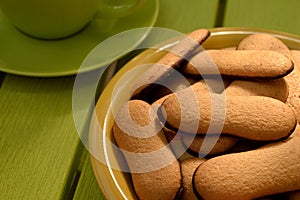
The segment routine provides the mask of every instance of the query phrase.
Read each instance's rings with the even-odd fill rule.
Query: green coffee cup
[[[68,37],[78,32],[86,26],[93,18],[97,12],[103,12],[107,18],[111,17],[111,18],[122,17],[138,8],[144,0],[0,0],[0,8],[4,15],[6,15],[12,24],[25,34],[38,38],[47,39],[58,39]]]

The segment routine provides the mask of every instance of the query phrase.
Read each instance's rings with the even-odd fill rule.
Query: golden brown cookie
[[[191,83],[190,81],[191,85],[187,86],[182,85],[178,86],[176,90],[172,91],[174,92],[172,93],[178,92],[191,86],[191,87],[195,92],[204,93],[202,94],[216,93],[222,93],[229,84],[230,83],[229,81],[225,79],[220,79],[206,78],[195,82]],[[173,94],[171,93],[166,95],[165,95],[153,102],[152,105],[155,106],[161,105],[166,98],[170,95]]]
[[[153,104],[154,102],[159,100],[160,99],[165,97],[166,95],[177,92],[190,86],[199,80],[189,77],[183,77],[181,74],[179,79],[176,74],[175,76],[171,75],[165,79],[161,81],[160,85],[155,87],[155,90],[152,90],[151,94],[151,98],[147,97],[146,99],[150,100],[149,103]]]
[[[224,133],[252,140],[276,140],[284,138],[290,135],[293,131],[296,125],[296,118],[293,110],[286,104],[278,100],[269,97],[255,96],[226,96],[226,100],[218,94],[211,94],[210,96],[192,92],[194,91],[188,88],[170,96],[163,102],[161,111],[159,114],[161,118],[165,119],[170,126],[183,132],[198,134],[206,134],[211,123],[215,123],[219,124],[224,123],[222,133]],[[214,102],[212,105],[212,96],[214,96]],[[211,112],[213,108],[214,113]]]
[[[292,133],[290,137],[300,137],[300,127],[299,122],[296,127],[294,132]]]
[[[192,87],[195,92],[206,93],[222,93],[229,84],[230,83],[228,80],[220,78],[209,78],[201,79],[200,81],[196,82],[192,85]]]
[[[238,141],[233,148],[232,148],[226,153],[237,153],[244,152],[252,150],[254,150],[267,144],[272,143],[268,141],[257,141],[245,139],[242,139]]]
[[[284,77],[289,87],[289,92],[287,100],[287,103],[294,108],[299,123],[300,117],[300,50],[290,50],[281,40],[270,34],[260,33],[256,34],[250,35],[242,40],[238,45],[237,49],[242,50],[270,50],[278,52],[283,54],[289,58],[294,61],[294,69],[291,73]]]
[[[183,143],[191,154],[196,156],[200,156],[213,155],[223,153],[227,151],[233,147],[238,141],[238,138],[236,137],[229,136],[225,135],[217,136],[209,136],[199,135],[181,134],[181,138]],[[205,144],[204,142],[205,139]]]
[[[183,71],[188,74],[195,75],[213,75],[217,73],[222,75],[243,78],[253,79],[275,78],[279,78],[284,76],[290,73],[293,69],[293,62],[283,54],[274,51],[266,50],[238,50],[234,51],[224,50],[207,50],[201,52],[197,54],[192,58],[188,64],[183,67]]]
[[[141,98],[145,95],[147,95],[154,83],[156,83],[165,78],[183,63],[184,63],[187,58],[191,56],[194,52],[210,35],[210,31],[206,29],[199,29],[190,33],[184,38],[167,53],[151,67],[144,73],[134,86],[132,95],[136,98]]]
[[[291,54],[289,49],[281,40],[270,34],[262,33],[256,33],[258,34],[253,34],[246,37],[238,44],[237,49],[240,50],[250,50],[248,49],[257,50],[270,50],[278,52],[283,54],[289,58],[291,58]]]
[[[293,71],[288,75],[285,78],[289,86],[289,95],[287,101],[287,102],[294,110],[297,116],[298,122],[299,124],[300,122],[300,51],[298,50],[292,50],[291,52],[294,60],[294,64],[295,66]]]
[[[180,163],[181,165],[181,169],[183,184],[182,200],[198,200],[197,196],[194,194],[192,181],[193,175],[195,171],[199,165],[206,161],[206,159],[202,158],[188,158]]]
[[[200,165],[194,175],[194,185],[197,192],[203,199],[210,200],[216,200],[220,199],[225,200],[249,200],[273,194],[296,190],[300,190],[300,166],[299,162],[300,158],[300,138],[296,138],[289,139],[264,146],[256,150],[239,153],[229,154],[213,158]]]
[[[287,83],[285,79],[281,78],[279,79],[264,81],[254,81],[238,80],[234,80],[227,88],[226,86],[225,94],[227,95],[242,96],[265,96],[274,98],[284,102],[286,101],[289,93],[289,88]]]
[[[151,106],[145,102],[138,100],[134,100],[127,103],[120,109],[115,118],[115,122],[113,128],[113,135],[117,145],[118,145],[124,155],[130,170],[133,183],[134,189],[139,199],[174,199],[181,187],[181,175],[179,163],[170,148],[166,146],[168,143],[161,128],[160,123],[156,115],[152,110]]]

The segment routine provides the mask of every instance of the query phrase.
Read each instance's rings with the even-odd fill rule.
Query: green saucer
[[[111,20],[107,20],[107,16],[103,17],[99,14],[80,32],[68,38],[57,40],[42,40],[33,38],[22,33],[9,23],[0,11],[0,71],[20,75],[29,76],[48,77],[72,75],[77,73],[86,56],[99,44],[106,39],[118,33],[131,29],[142,27],[152,27],[157,19],[159,6],[158,0],[149,0],[141,9],[132,14],[121,19]],[[143,34],[142,34],[128,46],[128,50],[130,50],[137,46],[146,36],[149,32],[146,28]],[[85,67],[83,71],[89,71],[100,67],[110,63],[104,62]]]

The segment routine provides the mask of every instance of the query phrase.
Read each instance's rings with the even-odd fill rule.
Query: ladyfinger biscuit
[[[199,195],[204,199],[209,200],[220,200],[218,199],[227,200],[248,200],[270,195],[280,193],[297,190],[300,190],[300,138],[293,138],[266,145],[256,150],[231,154],[215,157],[205,162],[199,166],[194,175],[193,180],[194,187]]]
[[[165,126],[162,128],[166,138],[169,143],[170,146],[173,151],[174,155],[180,160],[184,159],[188,157],[193,157],[187,153],[186,150],[185,146],[182,144],[180,134],[173,130]],[[171,94],[164,96],[153,103],[151,105],[155,112],[156,112],[157,114],[158,110],[165,99],[169,97]],[[162,125],[164,123],[163,118],[161,121]]]
[[[197,81],[190,86],[191,87],[182,86],[175,91],[176,92],[178,92],[184,89],[188,88],[192,88],[194,91],[194,92],[205,95],[209,95],[211,92],[214,93],[222,93],[225,89],[225,87],[229,85],[230,82],[229,81],[224,79],[219,79],[208,78]],[[159,108],[161,105],[172,93],[163,96],[152,103],[151,105],[157,114]]]
[[[265,96],[274,98],[284,102],[286,101],[289,93],[289,90],[288,85],[284,78],[279,78],[281,79],[277,79],[265,81],[260,81],[234,80],[227,88],[226,86],[225,94],[227,95],[242,96]]]
[[[282,77],[290,73],[293,69],[293,62],[283,54],[274,51],[264,50],[238,50],[234,51],[226,50],[207,50],[199,53],[192,58],[188,64],[183,67],[183,71],[188,74],[197,75],[213,75],[217,73],[217,72],[225,76],[230,76],[242,78],[254,79],[263,79],[270,78],[268,79],[278,78]],[[218,71],[215,71],[217,67]]]
[[[257,141],[245,139],[241,139],[235,144],[233,148],[232,148],[226,153],[236,153],[243,152],[247,151],[254,150],[267,144],[271,142],[265,141]]]
[[[183,77],[179,78],[175,76],[170,75],[170,76],[161,81],[161,85],[156,87],[151,93],[151,97],[147,97],[147,101],[150,102],[156,101],[171,93],[174,93],[186,88],[198,81],[199,80],[189,77]]]
[[[180,163],[181,165],[181,169],[183,185],[182,200],[198,200],[198,198],[195,194],[193,190],[193,186],[192,181],[193,175],[198,166],[207,160],[203,158],[188,158]]]
[[[180,161],[184,160],[188,158],[195,157],[186,151],[186,147],[182,144],[181,137],[181,133],[178,133],[171,129],[164,127],[163,130],[168,141],[172,149],[174,154],[178,159],[178,161]]]
[[[253,34],[246,37],[238,44],[237,49],[238,50],[251,50],[249,49],[256,50],[270,50],[278,52],[283,54],[289,58],[293,58],[291,57],[291,53],[289,49],[281,40],[270,34],[262,33],[256,33],[258,34]]]
[[[222,133],[224,133],[252,140],[276,140],[284,138],[290,135],[296,126],[296,118],[293,110],[286,104],[278,100],[269,97],[257,96],[226,96],[226,102],[222,102],[225,100],[218,94],[212,94],[209,96],[197,93],[192,94],[191,90],[186,89],[174,94],[170,95],[163,103],[159,113],[161,118],[165,119],[168,125],[183,132],[199,134],[206,134],[211,123],[219,124],[223,125]],[[211,96],[215,95],[213,105]],[[196,98],[191,98],[193,94]]]
[[[298,75],[299,75],[300,71],[300,50],[291,50],[292,58],[295,63],[297,63],[296,67],[295,65],[295,70]]]
[[[158,99],[150,105],[152,105],[152,107],[156,107],[159,106],[157,107],[161,106],[161,105],[165,100],[166,99],[171,95],[173,94],[169,94],[167,95],[166,95]]]
[[[239,140],[237,137],[227,136],[228,135],[216,136],[212,135],[206,137],[206,141],[204,144],[205,135],[194,135],[186,133],[178,133],[170,128],[164,127],[163,129],[166,137],[169,142],[173,141],[172,142],[171,146],[175,155],[179,158],[179,157],[183,158],[182,153],[183,151],[187,151],[190,155],[197,157],[204,157],[208,155],[214,155],[218,154],[223,153],[231,149]]]
[[[190,89],[191,88],[197,93],[205,95],[209,95],[210,92],[215,93],[222,93],[225,89],[225,87],[229,85],[230,82],[229,81],[224,79],[219,79],[207,78],[195,82],[190,85]],[[161,105],[172,93],[163,96],[152,103],[151,105],[155,111],[156,112]],[[178,87],[177,88],[174,92],[178,92],[189,87],[187,87],[182,84],[182,85]]]
[[[224,135],[218,136],[206,136],[199,135],[181,134],[181,138],[183,143],[191,154],[197,156],[197,157],[201,156],[212,155],[223,153],[229,150],[238,142],[238,138],[236,137],[228,136]],[[205,142],[204,144],[204,140],[206,140]]]
[[[193,82],[193,84],[191,81],[191,87],[195,92],[204,94],[215,93],[222,93],[225,89],[230,83],[230,81],[226,79],[220,78],[214,78],[210,77],[210,78],[201,79],[201,80]],[[161,103],[169,96],[165,95],[153,103],[155,105],[161,104]],[[180,86],[182,87],[178,87],[177,90],[174,90],[173,93],[178,92],[189,87],[184,86]],[[172,94],[167,94],[170,95]]]
[[[295,66],[294,70],[288,75],[285,78],[289,86],[289,95],[287,101],[287,102],[294,110],[297,116],[298,122],[299,124],[300,122],[300,51],[298,50],[292,50],[291,52],[292,54]]]
[[[194,52],[210,35],[210,31],[205,29],[199,29],[194,31],[189,34],[184,38],[175,46],[151,67],[149,68],[137,82],[133,90],[132,96],[135,98],[141,98],[148,95],[148,93],[154,85],[153,84],[157,83],[161,80],[168,76],[172,71],[172,69],[176,69],[190,57]]]
[[[230,83],[228,80],[221,78],[215,78],[215,79],[211,77],[212,78],[207,78],[199,80],[201,81],[195,82],[192,86],[192,87],[195,92],[206,93],[222,93],[229,84]]]
[[[298,122],[300,119],[300,64],[300,51],[296,50],[292,50],[290,51],[288,47],[279,39],[269,34],[261,33],[259,34],[254,34],[247,37],[242,40],[239,44],[237,49],[244,50],[270,50],[279,52],[283,54],[289,58],[294,61],[294,70],[286,76],[284,78],[288,84],[289,88],[289,92],[287,100],[287,103],[294,108],[294,110],[297,116]]]
[[[180,165],[170,148],[166,146],[168,142],[167,142],[156,115],[151,109],[151,106],[145,102],[138,100],[133,100],[125,104],[118,112],[115,118],[115,122],[113,126],[113,135],[117,145],[119,146],[126,160],[131,173],[134,189],[139,199],[175,199],[176,196],[181,187],[181,178]]]
[[[299,122],[296,127],[294,132],[292,133],[290,137],[300,137],[300,127]]]

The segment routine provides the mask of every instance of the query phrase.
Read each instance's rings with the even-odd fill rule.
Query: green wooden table
[[[0,73],[0,200],[13,199],[39,200],[74,199],[78,200],[93,199],[105,199],[95,180],[88,155],[79,138],[74,122],[72,112],[72,92],[75,76],[48,78],[40,78],[26,77],[4,73]],[[282,31],[300,35],[300,18],[297,14],[300,6],[300,0],[254,0],[250,1],[242,0],[160,0],[160,6],[159,15],[155,26],[168,28],[183,32],[188,32],[198,28],[211,28],[220,26],[233,27],[256,27]]]

